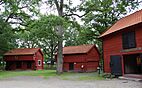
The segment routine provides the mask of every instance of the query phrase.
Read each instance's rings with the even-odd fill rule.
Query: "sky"
[[[47,4],[46,3],[42,3],[42,6],[40,8],[42,14],[47,14],[48,13],[48,14],[57,14],[57,12],[55,8],[50,8],[50,6],[47,6]],[[73,6],[76,6],[79,5],[82,2],[80,0],[72,0],[73,3]],[[47,0],[42,0],[43,2],[46,2]],[[67,3],[67,1],[66,0],[64,0],[65,2],[64,3]],[[50,9],[49,9],[50,8]],[[48,9],[48,10],[47,9]]]
[[[56,9],[51,8],[53,9],[49,9],[49,6],[45,5],[47,4],[46,3],[42,4],[42,6],[40,8],[42,14],[50,13],[52,14],[56,14],[58,13],[54,10]],[[81,0],[72,0],[73,4],[73,6],[76,6],[80,4],[81,2]],[[138,9],[136,9],[133,11],[129,13],[128,14],[128,15],[132,13],[141,9],[142,9],[142,2],[140,6]],[[43,2],[47,1],[48,0],[43,0]],[[65,4],[66,2],[66,0],[65,0]],[[138,0],[141,1],[142,1],[142,0]],[[48,9],[48,10],[47,11],[47,9]],[[80,14],[81,14],[81,13],[80,12]]]
[[[50,6],[45,3],[41,3],[41,5],[40,10],[41,14],[47,14],[45,15],[49,14],[53,14],[57,15],[58,14],[56,10],[56,8],[50,8]],[[81,2],[81,0],[72,0],[73,6],[76,6],[80,4]],[[128,12],[127,15],[128,15],[135,12],[136,11],[137,11],[141,9],[142,9],[142,2],[139,8],[134,10],[134,11]],[[77,16],[76,18],[80,24],[84,24],[83,23]],[[76,12],[77,14],[81,15],[84,13],[82,12]],[[0,12],[3,11],[1,4],[0,6]],[[48,0],[43,0],[43,2],[47,1]],[[67,2],[68,1],[64,0],[65,2],[66,4]],[[27,12],[28,12],[29,15],[31,13],[25,10]],[[39,19],[37,17],[33,17],[36,19],[36,18]],[[138,0],[141,1],[142,1],[142,0]]]
[[[57,15],[58,14],[55,8],[53,8],[51,9],[49,5],[48,7],[46,3],[43,3],[40,8],[40,12],[43,14],[53,14]],[[139,7],[136,9],[132,11],[127,13],[126,16],[131,14],[141,9],[142,9],[142,2],[140,6],[141,7]],[[72,0],[73,6],[76,6],[80,4],[81,2],[81,0]],[[83,22],[80,20],[81,19],[76,16],[75,18],[77,19],[79,23],[83,25]],[[82,12],[76,12],[77,14],[81,15],[84,13]],[[48,0],[43,0],[43,2],[47,1]],[[66,4],[66,0],[64,0],[65,2]],[[142,1],[142,0],[138,0],[141,1]],[[50,8],[50,9],[49,10],[49,8]],[[48,10],[47,11],[47,9],[48,9]]]

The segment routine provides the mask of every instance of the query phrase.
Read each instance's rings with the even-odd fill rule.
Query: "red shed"
[[[100,36],[102,38],[103,42],[103,46],[104,62],[104,71],[108,73],[110,73],[110,72],[115,75],[119,75],[138,74],[142,74],[142,10],[141,10],[139,11],[138,11],[119,20],[113,25],[105,32]],[[142,78],[142,75],[141,76]]]
[[[82,72],[87,72],[96,71],[96,70],[99,65],[99,54],[98,50],[95,45],[82,45],[78,46],[72,46],[64,47],[63,50],[63,71],[67,71]]]
[[[43,69],[43,54],[41,50],[39,49],[41,48],[21,48],[19,49],[15,49],[11,50],[4,54],[4,60],[6,63],[6,70],[14,70],[18,69],[23,70],[28,70],[28,69],[32,70],[36,70]]]

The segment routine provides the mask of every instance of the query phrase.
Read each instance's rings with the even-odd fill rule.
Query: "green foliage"
[[[101,48],[102,43],[99,41],[98,36],[114,23],[125,15],[128,13],[126,12],[133,10],[139,6],[139,4],[138,0],[88,0],[82,1],[80,5],[74,6],[72,0],[68,0],[65,2],[61,2],[64,0],[51,0],[45,1],[48,5],[56,7],[57,13],[58,11],[58,16],[52,15],[41,15],[39,12],[39,4],[41,0],[1,0],[0,3],[0,7],[2,7],[2,10],[0,10],[0,55],[1,55],[8,50],[14,48],[20,47],[24,47],[29,48],[38,47],[42,48],[46,58],[50,59],[48,60],[53,60],[54,56],[53,58],[55,52],[57,48],[57,43],[58,45],[60,41],[60,48],[61,46],[62,38],[66,46],[74,45],[89,44],[97,44],[100,51],[101,53],[102,51],[102,46]],[[77,22],[78,20],[76,16],[80,18],[83,23],[84,21],[83,25],[81,25]],[[85,13],[82,15],[77,14],[77,12],[79,12],[77,11]],[[35,16],[39,17],[37,18],[39,19],[34,19]]]
[[[3,54],[9,50],[14,48],[15,46],[16,48],[16,42],[15,44],[16,40],[15,42],[16,36],[14,33],[14,31],[12,31],[12,29],[10,25],[2,20],[1,18],[0,20],[0,69],[3,69],[4,67],[3,58]]]
[[[15,48],[17,47],[16,42],[19,40],[15,40],[17,39],[15,38],[20,36],[15,36],[18,34],[14,31],[17,30],[15,31],[19,30],[18,31],[25,28],[25,26],[27,26],[31,20],[32,16],[35,16],[36,12],[38,12],[35,7],[37,7],[37,5],[40,0],[12,0],[13,1],[9,0],[1,0],[0,3],[1,10],[0,11],[0,33],[1,31],[0,36],[0,52],[1,56],[2,54],[10,49]]]
[[[134,0],[133,1],[129,0],[88,0],[84,2],[83,5],[81,5],[79,9],[80,11],[84,11],[85,15],[86,16],[82,17],[82,21],[84,22],[83,28],[80,32],[80,40],[84,40],[81,42],[88,43],[86,44],[94,43],[98,45],[100,47],[98,47],[101,52],[102,52],[101,42],[98,40],[98,36],[102,33],[109,27],[113,24],[119,19],[123,17],[123,16],[127,14],[128,11],[132,11],[133,10],[139,6],[139,2]]]
[[[133,10],[138,7],[140,3],[138,1],[132,0],[134,1],[126,0],[88,0],[84,1],[81,1],[83,2],[79,5],[75,7],[70,7],[69,4],[66,6],[68,10],[65,11],[65,18],[75,21],[71,23],[70,27],[72,26],[73,27],[68,29],[68,30],[66,34],[65,34],[67,38],[65,39],[68,39],[64,42],[66,43],[65,46],[73,45],[88,44],[97,44],[100,51],[102,52],[102,44],[98,38],[98,36],[102,33],[109,27],[113,24],[119,19],[121,18],[129,12]],[[76,24],[76,21],[74,20],[78,20],[73,16],[76,16],[80,18],[85,23],[82,25],[74,25],[72,24]],[[84,14],[82,16],[78,14],[76,14],[76,11],[84,12]]]
[[[0,5],[2,8],[1,12],[0,10],[0,15],[1,15],[3,20],[6,22],[8,22],[8,23],[13,25],[14,23],[14,27],[17,29],[15,30],[18,30],[28,25],[28,24],[31,20],[33,16],[36,16],[39,12],[37,8],[38,6],[38,4],[40,0],[1,0],[0,3],[1,3]]]
[[[88,14],[83,18],[81,19],[85,22],[85,26],[87,26],[94,29],[94,30],[98,31],[99,35],[100,34],[103,32],[110,26],[123,16],[127,14],[128,10],[131,11],[138,7],[139,6],[139,2],[134,0],[133,1],[129,0],[88,0],[80,9],[80,11],[85,11],[87,13],[88,11]]]
[[[23,47],[32,48],[38,47],[42,48],[43,52],[44,52],[45,60],[45,61],[50,60],[54,60],[54,54],[56,51],[58,42],[57,42],[59,38],[56,31],[57,31],[56,28],[57,26],[62,25],[65,29],[63,30],[67,30],[66,29],[68,25],[68,22],[64,19],[61,17],[53,15],[44,16],[46,15],[42,16],[37,20],[32,21],[28,26],[27,26],[25,31],[18,32],[19,36],[19,39],[17,39],[18,43],[20,42],[19,47]]]
[[[13,31],[12,30],[11,26],[3,21],[4,20],[0,19],[0,24],[1,22],[0,27],[0,55],[4,55],[2,54],[10,49],[14,48],[15,46],[15,40],[14,40],[16,36],[15,36]]]

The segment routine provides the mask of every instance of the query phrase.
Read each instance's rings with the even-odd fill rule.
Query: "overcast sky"
[[[51,9],[49,5],[48,7],[46,3],[42,3],[40,8],[40,12],[43,14],[47,14],[45,15],[49,14],[53,14],[57,15],[57,12],[55,8],[53,8]],[[81,0],[72,0],[73,4],[73,6],[76,6],[80,4],[81,2]],[[142,9],[142,2],[140,6],[138,9],[136,9],[133,11],[129,13],[128,11],[127,15],[128,15],[132,13],[141,9]],[[76,17],[78,20],[78,22],[82,24],[81,20],[80,19]],[[77,12],[77,14],[81,15],[84,13],[82,12]],[[3,11],[1,4],[0,6],[0,12]],[[25,10],[29,15],[30,13],[30,12]],[[47,1],[48,0],[43,0],[43,2]],[[65,4],[67,1],[65,0]],[[35,17],[33,18],[37,18],[37,19],[39,18]],[[141,1],[142,1],[142,0],[138,0]]]
[[[40,8],[42,14],[48,14],[46,13],[51,14],[49,13],[53,14],[57,14],[57,11],[54,9],[50,9],[49,6],[45,5],[47,4],[45,3],[44,2]],[[72,0],[73,4],[73,6],[76,6],[80,4],[82,2],[79,0]],[[130,13],[127,14],[130,14],[141,9],[142,9],[142,2],[140,6],[138,9],[136,9]],[[43,0],[43,2],[46,1],[48,0]],[[141,1],[142,1],[142,0],[138,0]],[[65,3],[66,3],[66,2],[65,1]],[[47,9],[48,9],[48,10],[47,11]],[[81,13],[80,12],[80,14],[81,14]]]

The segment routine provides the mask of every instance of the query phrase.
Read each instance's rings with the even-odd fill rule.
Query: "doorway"
[[[20,61],[16,61],[16,69],[21,69],[22,66],[22,62]]]
[[[32,67],[32,62],[31,61],[27,61],[27,69],[31,69]]]
[[[125,55],[123,56],[124,66],[124,74],[142,74],[142,62],[141,55],[139,54],[133,54],[131,55]]]
[[[111,74],[117,76],[123,75],[122,74],[122,69],[121,56],[119,55],[114,55],[110,56],[110,62]]]
[[[69,70],[74,70],[74,63],[69,63]]]
[[[12,70],[12,68],[11,68],[13,64],[13,62],[11,62],[7,61],[6,64],[6,65],[5,69],[8,70]]]

